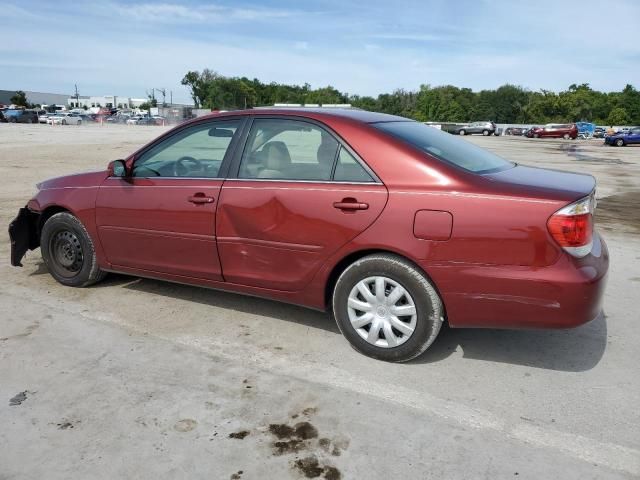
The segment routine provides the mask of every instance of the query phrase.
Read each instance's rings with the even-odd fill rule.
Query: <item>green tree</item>
[[[29,106],[25,92],[18,90],[10,99],[10,103],[16,105],[16,106],[27,107]]]
[[[607,124],[612,125],[620,126],[629,124],[629,116],[625,108],[619,107],[615,107],[610,113],[607,119]]]

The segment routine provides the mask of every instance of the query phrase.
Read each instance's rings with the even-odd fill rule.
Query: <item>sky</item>
[[[639,32],[640,4],[637,0],[595,1],[505,1],[493,0],[355,1],[349,0],[263,1],[136,1],[0,0],[2,35],[0,46],[0,88],[72,94],[77,83],[80,95],[113,95],[144,97],[153,87],[173,92],[174,102],[191,102],[188,90],[179,83],[187,71],[209,68],[227,76],[245,76],[267,82],[311,84],[313,88],[331,85],[343,92],[373,96],[400,88],[415,90],[422,84],[439,85],[448,84],[480,90],[511,83],[533,90],[563,90],[571,84],[589,83],[596,90],[619,91],[628,83],[640,88],[640,38]]]

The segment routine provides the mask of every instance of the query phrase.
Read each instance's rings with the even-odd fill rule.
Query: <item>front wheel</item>
[[[569,140],[571,138],[570,134],[566,133],[563,136],[563,137],[565,140]]]
[[[459,135],[464,136],[466,133],[467,132],[463,129],[459,131]]]
[[[68,124],[67,123],[66,120],[62,120],[61,124],[64,125]]]
[[[80,287],[88,286],[101,280],[106,275],[98,267],[95,250],[91,239],[83,224],[74,216],[67,212],[61,212],[51,216],[44,224],[40,240],[42,257],[51,275],[60,283],[67,286]]]
[[[387,254],[376,254],[364,257],[350,265],[339,277],[333,292],[333,312],[339,328],[354,349],[366,355],[377,359],[394,362],[403,362],[408,361],[422,354],[433,342],[438,334],[443,321],[444,311],[440,297],[433,286],[420,270],[409,262],[398,256]]]
[[[615,145],[619,147],[621,147],[625,145],[624,140],[622,139],[618,139],[615,141]]]

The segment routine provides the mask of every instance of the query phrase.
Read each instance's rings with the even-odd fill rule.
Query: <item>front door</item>
[[[222,188],[217,215],[217,230],[218,246],[225,280],[232,283],[285,291],[299,291],[306,285],[324,262],[336,251],[368,227],[381,213],[387,198],[387,189],[354,153],[326,129],[317,124],[299,120],[276,118],[258,118],[253,121],[239,165],[236,177],[226,180]]]
[[[100,187],[96,203],[96,220],[99,238],[108,260],[115,268],[119,266],[152,272],[158,272],[188,277],[221,281],[222,277],[216,242],[216,209],[225,169],[234,147],[241,120],[237,119],[207,121],[188,126],[151,145],[134,159],[130,178],[108,177]]]

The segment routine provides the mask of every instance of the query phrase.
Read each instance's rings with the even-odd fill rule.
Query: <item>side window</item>
[[[214,178],[218,177],[221,165],[230,144],[240,124],[241,120],[229,120],[225,121],[209,122],[189,127],[152,147],[140,156],[134,163],[133,172],[133,177],[171,177]]]
[[[338,161],[334,175],[334,181],[351,182],[374,182],[374,180],[368,172],[364,168],[345,148],[341,148],[338,158]]]
[[[332,170],[338,147],[338,143],[333,136],[323,129],[311,123],[296,120],[280,119],[256,119],[253,123],[241,161],[239,173],[239,178],[254,179],[311,180],[325,181],[330,180]]]

